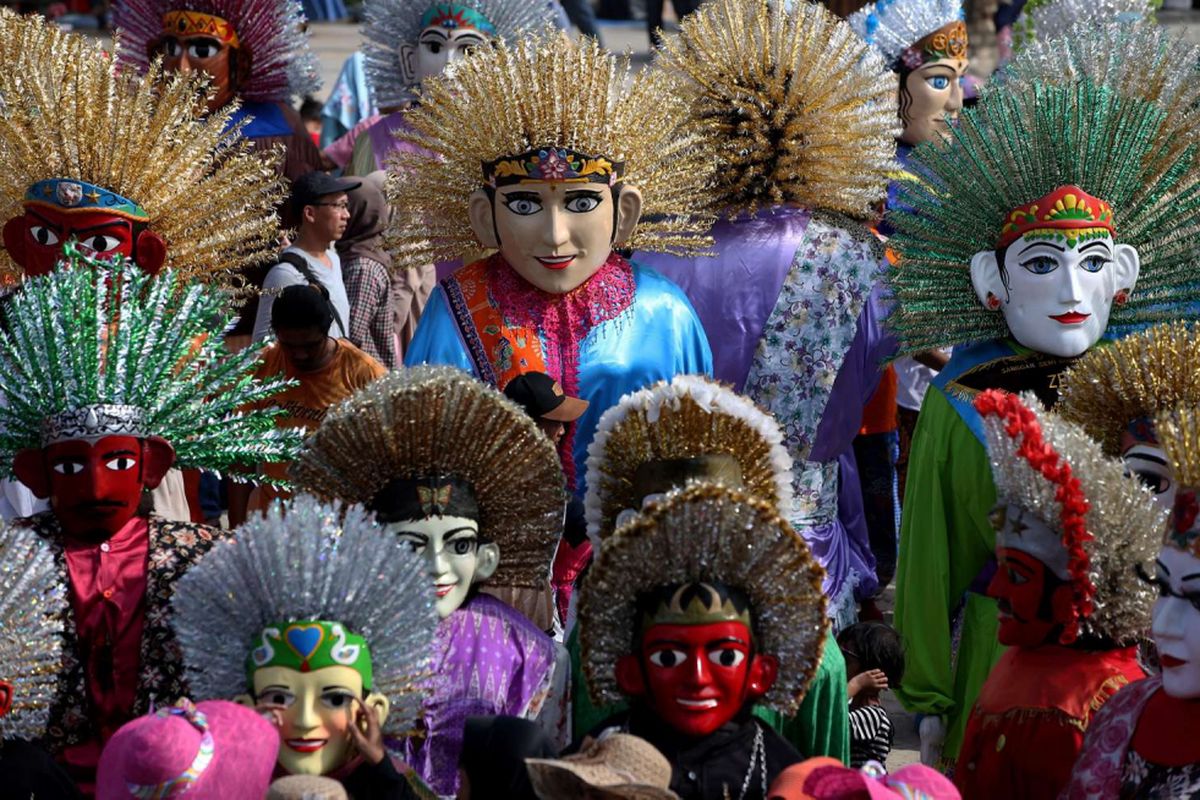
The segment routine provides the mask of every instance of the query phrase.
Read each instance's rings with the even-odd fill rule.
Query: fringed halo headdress
[[[689,118],[688,105],[672,79],[662,69],[633,72],[629,59],[618,59],[586,36],[576,43],[561,34],[497,46],[458,63],[453,70],[424,83],[421,104],[405,116],[410,129],[396,134],[419,150],[396,152],[390,165],[389,198],[398,212],[392,244],[403,264],[414,265],[456,258],[479,247],[472,232],[468,212],[470,195],[479,188],[528,181],[562,181],[635,185],[643,194],[642,219],[629,242],[617,243],[637,249],[682,253],[699,253],[712,243],[707,233],[713,221],[711,187],[716,166],[705,133]]]
[[[36,740],[44,734],[57,689],[62,641],[62,619],[69,609],[65,586],[59,579],[59,571],[49,547],[31,528],[2,528],[0,532],[0,680],[12,684],[12,704],[7,714],[0,714],[0,740],[15,738]]]
[[[455,503],[455,484],[468,486],[478,511],[480,537],[500,546],[500,567],[487,583],[502,586],[540,586],[546,580],[559,536],[565,499],[561,464],[553,445],[521,408],[490,387],[451,367],[419,366],[388,374],[329,411],[318,430],[307,441],[290,469],[293,479],[307,490],[339,499],[376,506],[383,491],[396,481],[417,482],[432,515]],[[451,487],[448,498],[441,500],[446,487]]]
[[[1153,423],[1158,414],[1181,406],[1200,407],[1200,374],[1196,362],[1200,347],[1200,323],[1175,322],[1160,325],[1122,338],[1106,346],[1094,348],[1077,361],[1063,376],[1056,411],[1065,419],[1079,425],[1111,455],[1118,455],[1122,431],[1137,430],[1141,441],[1154,436]]]
[[[1178,486],[1172,520],[1162,543],[1200,558],[1200,405],[1190,405],[1160,412],[1155,421],[1156,434],[1174,470]]]
[[[778,680],[765,698],[767,705],[788,714],[795,713],[820,663],[827,628],[826,599],[820,588],[824,572],[812,557],[805,542],[768,503],[722,486],[701,484],[669,494],[607,540],[585,580],[579,613],[583,659],[593,700],[602,704],[624,700],[615,680],[615,667],[620,656],[636,652],[640,600],[662,588],[695,583],[719,583],[744,593],[749,599],[755,650],[779,658]]]
[[[887,64],[895,71],[905,68],[915,70],[927,62],[951,58],[967,59],[968,39],[961,0],[875,0],[846,19],[856,33],[879,53]]]
[[[1030,553],[1071,586],[1073,595],[1073,620],[1065,626],[1059,640],[1067,645],[1082,635],[1101,636],[1124,646],[1133,643],[1147,630],[1153,598],[1147,586],[1133,579],[1136,566],[1152,560],[1166,526],[1166,514],[1134,476],[1126,476],[1122,462],[1104,455],[1099,445],[1079,428],[1049,413],[1032,410],[1040,404],[997,390],[988,390],[976,397],[975,406],[982,418],[999,502],[993,520],[997,525],[997,548],[1008,547]]]
[[[364,66],[378,106],[382,108],[391,108],[413,99],[413,86],[404,78],[400,63],[402,46],[415,47],[422,31],[433,24],[451,30],[469,24],[489,38],[500,38],[512,43],[523,36],[532,35],[551,22],[551,13],[545,4],[523,0],[368,0],[364,4]]]
[[[152,278],[122,259],[109,263],[89,262],[68,246],[66,262],[56,272],[28,280],[5,306],[6,329],[0,332],[0,390],[7,402],[0,406],[0,461],[11,470],[14,456],[23,449],[39,449],[59,441],[117,435],[162,437],[174,447],[177,465],[221,472],[240,465],[291,460],[300,444],[299,432],[275,429],[274,419],[279,409],[247,408],[263,404],[290,384],[283,381],[259,381],[253,377],[261,348],[252,347],[230,355],[222,340],[233,314],[228,294],[201,284],[186,284],[170,270]]]
[[[147,226],[167,242],[167,265],[188,277],[217,277],[270,256],[278,249],[275,207],[283,193],[268,157],[231,141],[225,131],[233,110],[226,109],[203,120],[196,96],[204,81],[195,75],[164,76],[158,66],[152,66],[145,77],[122,72],[100,45],[36,17],[19,17],[0,9],[0,174],[0,222],[23,215],[27,206],[47,205],[60,212],[105,211]],[[6,250],[0,256],[0,270],[21,274]]]
[[[430,655],[438,622],[426,564],[405,542],[381,528],[361,506],[323,505],[309,495],[298,495],[286,504],[274,503],[264,516],[254,517],[238,529],[236,539],[218,544],[176,583],[172,605],[174,624],[192,690],[195,696],[230,699],[251,689],[254,670],[279,665],[304,672],[332,666],[348,666],[363,675],[365,689],[385,695],[391,704],[384,732],[401,735],[412,731],[433,674]]]
[[[947,144],[927,143],[915,149],[908,168],[920,179],[902,184],[897,210],[888,215],[897,233],[888,241],[904,266],[887,274],[898,302],[889,323],[901,341],[901,354],[1008,335],[1002,313],[984,311],[970,280],[969,265],[974,253],[1000,248],[1027,232],[1043,230],[1068,239],[1105,233],[1137,249],[1141,263],[1136,292],[1123,303],[1113,305],[1109,331],[1157,320],[1187,316],[1182,307],[1196,281],[1194,247],[1200,232],[1200,170],[1195,166],[1196,149],[1178,153],[1176,137],[1191,138],[1193,132],[1155,104],[1137,99],[1135,87],[1117,89],[1082,81],[1056,85],[1011,82],[962,115]]]
[[[1146,19],[1153,23],[1154,11],[1162,2],[1142,0],[1029,0],[1012,27],[1014,53],[1019,53],[1038,42],[1049,42],[1060,39],[1070,33],[1072,37],[1084,36],[1109,23],[1118,23],[1126,25]],[[1062,48],[1066,42],[1058,41],[1057,46]]]
[[[643,504],[642,473],[656,466],[722,455],[733,459],[739,489],[770,504],[786,517],[792,504],[792,462],[777,422],[749,399],[704,376],[681,375],[626,396],[602,415],[588,453],[585,507],[589,534],[595,545],[613,533],[619,515],[627,509],[640,510]]]
[[[683,21],[680,36],[666,39],[660,67],[685,76],[679,89],[697,121],[712,126],[713,142],[705,149],[716,152],[720,161],[715,188],[720,203],[731,215],[786,203],[847,214],[862,219],[873,216],[886,191],[898,131],[894,79],[883,62],[840,20],[821,5],[803,1],[789,4],[780,0],[711,0]]]
[[[236,94],[246,102],[291,102],[295,98],[314,93],[320,88],[319,68],[315,54],[310,50],[302,6],[299,0],[118,0],[113,7],[113,26],[120,34],[119,60],[142,74],[148,71],[159,44],[165,36],[206,35],[236,49],[240,58],[248,59],[247,79],[236,86]]]

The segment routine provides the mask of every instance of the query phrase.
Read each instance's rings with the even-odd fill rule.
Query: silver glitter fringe
[[[36,739],[43,735],[56,694],[61,652],[63,617],[68,611],[65,587],[58,579],[59,575],[50,547],[30,528],[2,528],[0,532],[0,679],[13,684],[13,704],[9,714],[0,717],[0,740],[11,738]]]
[[[264,516],[255,517],[238,529],[236,539],[218,544],[177,582],[172,606],[178,638],[194,699],[229,699],[248,692],[246,662],[266,626],[295,621],[322,620],[339,622],[368,641],[374,678],[373,690],[389,698],[391,708],[383,731],[399,735],[411,730],[430,686],[434,635],[438,620],[426,563],[396,536],[383,530],[360,505],[323,504],[309,495],[298,495],[287,504],[274,503]]]
[[[1088,579],[1095,588],[1092,616],[1080,622],[1080,631],[1107,637],[1121,645],[1132,644],[1149,632],[1151,608],[1157,593],[1136,577],[1135,566],[1152,562],[1161,544],[1168,515],[1135,476],[1127,475],[1121,461],[1105,456],[1100,445],[1075,425],[1041,409],[1040,401],[1028,394],[1021,401],[1035,414],[1045,442],[1069,465],[1090,507],[1085,516],[1087,531],[1094,537],[1083,545],[1089,559]],[[982,419],[998,498],[1032,513],[1056,531],[1061,531],[1061,503],[1055,498],[1058,486],[1036,471],[1018,451],[1021,441],[1006,431],[1007,420],[990,414]]]
[[[300,432],[274,426],[279,409],[259,407],[292,383],[281,380],[260,381],[254,377],[262,347],[250,347],[232,355],[222,342],[233,316],[229,295],[214,287],[185,282],[171,270],[152,277],[122,258],[108,263],[85,259],[69,244],[66,259],[55,273],[28,280],[3,309],[8,329],[0,332],[0,392],[7,402],[0,406],[0,461],[10,468],[17,451],[43,447],[43,423],[50,418],[85,406],[120,405],[141,408],[146,433],[166,439],[176,450],[176,465],[222,472],[236,466],[291,460],[300,446]]]
[[[603,704],[625,700],[615,680],[615,665],[621,656],[634,652],[634,638],[638,629],[637,598],[661,586],[714,580],[746,592],[752,607],[756,651],[779,658],[778,680],[765,697],[766,705],[787,714],[793,713],[803,698],[820,662],[828,625],[825,597],[821,591],[822,568],[816,563],[803,539],[768,504],[733,490],[710,484],[678,490],[652,506],[606,541],[582,587],[579,620],[584,665],[593,699]]]
[[[1091,34],[1108,24],[1131,24],[1147,19],[1153,25],[1153,13],[1156,5],[1143,0],[1032,0],[1025,7],[1012,27],[1014,53],[1019,53],[1036,43],[1059,39],[1070,33],[1074,36]]]

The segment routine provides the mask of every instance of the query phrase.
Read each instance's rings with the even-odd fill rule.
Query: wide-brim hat
[[[633,735],[618,733],[591,742],[579,753],[560,759],[526,759],[526,764],[535,790],[540,798],[588,797],[609,797],[622,800],[678,800],[678,795],[669,789],[672,771],[671,765],[663,755],[648,742]]]
[[[187,701],[135,719],[121,727],[107,743],[98,762],[96,800],[132,800],[138,797],[167,795],[153,793],[155,787],[163,793],[170,784],[190,783],[186,793],[189,800],[228,800],[231,796],[262,798],[267,792],[276,763],[280,742],[277,729],[255,710],[232,702],[213,700],[193,705]]]

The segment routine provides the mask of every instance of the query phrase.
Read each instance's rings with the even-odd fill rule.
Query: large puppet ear
[[[500,551],[498,544],[490,542],[480,543],[477,549],[477,556],[476,567],[472,582],[477,583],[485,581],[495,573],[499,565]]]
[[[175,452],[170,443],[160,437],[153,436],[143,439],[142,454],[143,469],[142,473],[144,486],[149,489],[153,489],[157,487],[175,462]]]
[[[1114,288],[1117,295],[1127,298],[1133,290],[1140,272],[1140,257],[1137,251],[1133,246],[1126,244],[1116,244],[1114,248],[1113,265]]]
[[[13,699],[13,688],[12,684],[4,680],[0,680],[0,717],[5,716],[11,708]]]
[[[469,218],[472,230],[478,240],[484,248],[498,249],[500,245],[496,233],[492,197],[482,189],[478,189],[469,196]]]
[[[749,696],[756,699],[765,695],[774,685],[778,676],[778,660],[776,656],[765,654],[756,654],[753,658],[749,673],[747,685]]]
[[[364,702],[366,706],[371,712],[376,714],[379,725],[383,726],[390,712],[390,702],[385,695],[378,693],[369,693]]]
[[[397,55],[397,64],[404,84],[414,85],[419,82],[417,71],[417,60],[418,46],[412,43],[405,42],[400,44]]]
[[[30,448],[19,451],[14,458],[13,469],[19,481],[27,487],[37,498],[44,499],[50,497],[50,489],[48,471],[44,450]]]
[[[615,677],[618,686],[623,693],[632,697],[640,697],[647,693],[646,684],[639,657],[634,654],[627,654],[619,657],[615,669]]]
[[[134,252],[136,265],[147,274],[154,275],[160,272],[165,263],[166,253],[166,244],[162,237],[149,229],[145,229],[138,235]]]
[[[641,191],[637,187],[630,185],[622,185],[617,198],[617,220],[613,238],[614,246],[620,246],[628,242],[632,236],[641,215],[643,200]]]
[[[1007,290],[1004,284],[995,251],[986,250],[976,253],[972,258],[970,264],[970,274],[972,285],[979,301],[984,308],[990,311],[997,311],[1008,298]]]
[[[14,262],[23,269],[25,269],[25,240],[26,222],[24,216],[10,218],[3,226],[3,242],[5,248]]]

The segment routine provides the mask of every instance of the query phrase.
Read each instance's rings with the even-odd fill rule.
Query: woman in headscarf
[[[362,185],[348,193],[350,217],[345,232],[336,245],[342,264],[343,278],[350,306],[349,337],[354,344],[390,369],[395,368],[400,362],[393,309],[394,303],[391,274],[391,259],[382,246],[382,237],[390,217],[390,210],[383,192],[385,172],[379,171],[364,177]]]

